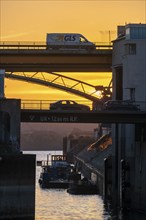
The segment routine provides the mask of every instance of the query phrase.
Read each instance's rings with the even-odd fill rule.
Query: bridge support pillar
[[[16,150],[19,154],[20,150],[20,100],[18,99],[10,99],[2,98],[4,99],[0,99],[0,109],[1,113],[0,122],[0,130],[3,130],[3,133],[7,134],[3,140],[3,142],[0,142],[0,144],[6,145],[7,149],[10,148],[14,150],[14,148],[16,153]],[[0,153],[4,153],[5,152],[1,152],[0,150]],[[0,137],[2,134],[1,132]],[[2,139],[1,137],[0,139]],[[10,151],[9,152],[10,154]]]
[[[3,98],[4,98],[4,80],[5,74],[5,70],[0,69],[0,99]]]
[[[20,150],[20,100],[12,99],[0,98],[0,220],[15,219],[19,219],[34,220],[35,216],[35,164],[36,166],[35,159],[35,155],[23,155]]]

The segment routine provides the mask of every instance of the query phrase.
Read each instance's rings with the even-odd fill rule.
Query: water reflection
[[[35,220],[108,220],[109,218],[108,212],[106,212],[102,198],[98,195],[72,195],[66,192],[68,191],[64,189],[43,189],[39,187],[38,181],[41,170],[41,167],[36,167],[36,213]],[[44,152],[39,152],[37,156],[38,160],[42,157],[42,153]],[[46,154],[48,153],[45,153],[45,158],[42,159],[46,159]]]
[[[136,213],[135,210],[134,210],[130,212],[123,212],[117,215],[118,211],[119,210],[113,211],[115,212],[111,211],[111,206],[108,204],[103,202],[103,199],[98,195],[72,195],[67,193],[66,190],[62,189],[41,189],[38,183],[39,176],[41,171],[41,167],[36,167],[36,213],[35,220],[146,220],[146,214],[140,213]],[[32,152],[35,154],[36,154],[38,160],[41,160],[46,159],[46,155],[50,153],[51,152]]]
[[[107,218],[109,219],[107,220],[146,220],[146,213],[136,212],[136,210],[120,210],[119,212],[119,209],[113,210],[112,210],[110,205],[105,204],[105,210],[107,210],[109,215],[111,216]]]
[[[109,216],[108,213],[105,212],[103,202],[101,197],[96,195],[85,195],[81,196],[73,195],[68,194],[65,189],[42,189],[38,187],[37,186],[36,203],[36,220],[59,220],[57,219],[66,220],[107,220]]]

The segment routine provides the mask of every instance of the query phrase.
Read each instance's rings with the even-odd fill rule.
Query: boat
[[[87,178],[84,178],[77,181],[74,181],[69,183],[69,189],[68,187],[67,191],[69,194],[80,195],[91,195],[98,194],[98,191],[97,186],[90,182]]]
[[[67,160],[66,155],[52,155],[51,158],[51,162],[47,160],[48,161],[42,161],[42,171],[40,175],[39,182],[39,183],[42,188],[63,188],[65,189],[69,187],[70,177],[71,171],[72,173],[72,168],[73,166],[67,162]]]

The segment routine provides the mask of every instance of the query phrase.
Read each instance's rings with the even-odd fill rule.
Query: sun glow
[[[145,23],[145,18],[146,14],[145,9],[145,0],[125,1],[59,1],[20,1],[13,0],[9,1],[4,1],[0,0],[1,26],[0,41],[19,42],[46,42],[46,33],[81,33],[90,41],[96,43],[109,43],[116,38],[117,28],[118,25],[125,25],[125,23]],[[61,98],[65,97],[69,98],[71,95],[67,92],[48,87],[39,86],[35,84],[21,82],[16,80],[15,81],[6,79],[5,82],[6,87],[5,90],[5,94],[7,98],[16,97],[14,98],[40,99]],[[109,85],[111,78],[111,73],[87,73],[62,73],[65,75],[78,79],[96,86],[100,85],[107,86]],[[77,99],[81,97],[73,96]]]

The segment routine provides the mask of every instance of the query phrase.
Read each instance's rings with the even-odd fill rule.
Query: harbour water
[[[36,169],[36,199],[35,216],[35,220],[107,220],[111,219],[108,213],[106,212],[102,198],[98,195],[71,195],[67,193],[66,189],[43,189],[39,187],[38,181],[41,170],[41,167],[37,166]],[[22,153],[32,154],[36,154],[36,160],[45,160],[47,159],[47,155],[54,154],[62,154],[62,152],[60,151],[26,151]]]

